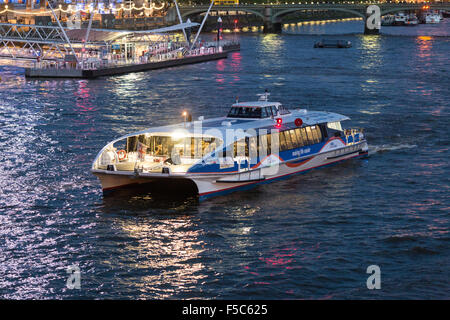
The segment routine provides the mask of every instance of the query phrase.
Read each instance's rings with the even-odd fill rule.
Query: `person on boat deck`
[[[160,144],[156,146],[155,151],[155,156],[162,155],[162,144]]]
[[[176,164],[181,164],[181,158],[183,155],[183,151],[182,149],[178,150],[173,149],[172,152],[171,159],[173,163],[173,164],[178,165]]]

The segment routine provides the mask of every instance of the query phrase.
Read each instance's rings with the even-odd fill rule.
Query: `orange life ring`
[[[125,159],[127,155],[126,151],[124,150],[120,150],[118,151],[117,152],[117,153],[119,161],[125,160]]]

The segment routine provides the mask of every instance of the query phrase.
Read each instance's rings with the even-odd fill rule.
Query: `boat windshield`
[[[227,117],[232,118],[265,118],[275,116],[278,114],[278,109],[285,111],[286,114],[290,112],[280,106],[279,108],[275,106],[260,107],[250,106],[233,106],[228,113]]]
[[[256,107],[232,107],[229,112],[227,116],[227,117],[238,118],[261,118],[262,116],[262,108]]]

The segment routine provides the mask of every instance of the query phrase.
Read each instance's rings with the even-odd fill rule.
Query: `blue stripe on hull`
[[[278,181],[289,178],[295,175],[302,174],[309,172],[313,170],[335,165],[348,160],[360,158],[364,158],[368,156],[368,152],[366,152],[356,156],[340,160],[325,164],[312,168],[303,170],[282,176],[273,178],[269,180],[264,180],[250,184],[229,189],[221,191],[214,192],[209,194],[199,196],[199,200],[202,201],[214,197],[228,194],[237,191],[241,191],[248,190],[259,185],[266,184]]]

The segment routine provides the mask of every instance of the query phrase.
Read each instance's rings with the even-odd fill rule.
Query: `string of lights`
[[[136,11],[147,10],[158,10],[158,11],[163,9],[165,5],[165,2],[159,7],[152,3],[148,8],[144,5],[141,7],[136,7],[134,3],[130,7],[126,7],[122,4],[120,8],[113,8],[111,5],[108,9],[114,12],[122,10],[127,11],[138,10]],[[98,9],[93,10],[89,7],[85,9],[81,8],[72,8],[72,5],[69,4],[67,10],[64,10],[60,4],[58,8],[54,9],[55,12],[62,11],[60,12],[67,13],[86,12],[88,13],[92,11],[95,13],[99,13]],[[39,11],[38,13],[34,12],[14,10],[8,8],[8,5],[5,5],[4,10],[0,11],[0,15],[1,14],[8,12],[19,14],[30,15],[43,14],[47,13],[50,14],[51,12],[50,10],[46,11]]]

